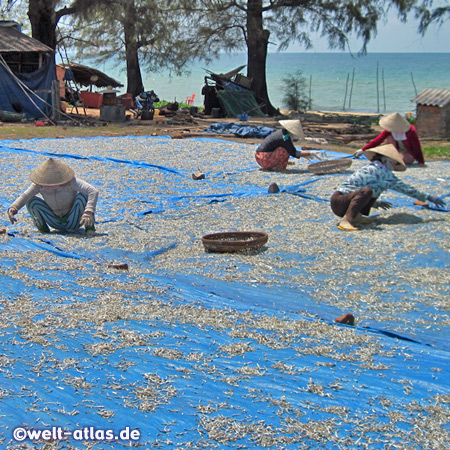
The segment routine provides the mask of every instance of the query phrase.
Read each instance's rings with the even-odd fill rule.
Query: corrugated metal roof
[[[418,95],[411,100],[415,103],[430,106],[437,106],[442,107],[450,103],[450,90],[429,89],[425,89]]]
[[[49,47],[37,40],[24,34],[17,28],[17,24],[15,22],[7,21],[2,21],[0,24],[0,53],[25,52],[53,52],[53,50]]]

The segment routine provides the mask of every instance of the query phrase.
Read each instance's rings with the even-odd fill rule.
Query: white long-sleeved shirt
[[[54,186],[50,187],[37,185],[32,183],[27,190],[22,193],[14,202],[11,206],[18,211],[37,194],[40,194],[56,216],[61,217],[65,216],[71,209],[76,195],[80,192],[86,195],[88,198],[85,211],[93,213],[95,212],[98,195],[98,191],[95,187],[80,179],[74,178],[69,182],[61,186]]]

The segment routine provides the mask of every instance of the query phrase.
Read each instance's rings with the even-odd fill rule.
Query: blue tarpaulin
[[[15,112],[19,112],[23,114],[26,119],[36,119],[51,115],[52,105],[52,83],[56,78],[56,72],[54,59],[49,56],[40,69],[30,73],[12,73],[5,65],[0,64],[0,111]]]
[[[253,157],[255,146],[210,139],[172,140],[167,137],[126,137],[119,138],[53,139],[0,142],[0,167],[4,174],[0,199],[4,210],[28,184],[29,171],[47,157],[55,157],[74,168],[76,174],[101,190],[96,213],[97,235],[36,232],[24,208],[17,216],[19,222],[12,226],[4,213],[0,238],[1,306],[0,402],[2,414],[0,437],[6,448],[47,448],[43,439],[22,438],[24,432],[49,430],[54,448],[123,448],[134,444],[143,448],[293,449],[304,448],[444,448],[449,439],[450,359],[449,330],[449,233],[447,212],[413,205],[413,199],[390,192],[385,198],[395,206],[389,211],[378,212],[377,222],[356,233],[340,233],[327,202],[334,188],[352,172],[319,177],[310,173],[302,163],[281,174],[258,170]],[[200,237],[208,232],[251,228],[269,232],[269,242],[259,251],[233,254],[205,253]],[[423,169],[411,169],[399,175],[407,182],[445,198],[450,192],[450,164],[431,162]],[[347,310],[356,316],[356,326],[336,324],[333,320]],[[190,174],[202,168],[206,179],[194,181]],[[270,195],[267,187],[277,181],[281,192]],[[128,271],[109,267],[116,263],[127,263]]]

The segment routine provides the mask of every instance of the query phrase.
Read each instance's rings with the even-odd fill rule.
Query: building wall
[[[440,137],[450,136],[450,105],[446,105],[445,107],[422,105],[418,104],[417,107],[416,122],[416,126],[419,136],[442,136]]]
[[[443,109],[443,113],[444,131],[444,137],[450,138],[450,104],[447,104]]]

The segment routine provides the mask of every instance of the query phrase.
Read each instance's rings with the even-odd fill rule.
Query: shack
[[[66,90],[68,92],[71,88],[71,81],[75,84],[76,87],[80,86],[88,89],[81,90],[79,94],[83,102],[83,106],[94,108],[100,108],[103,101],[103,97],[101,92],[94,92],[93,87],[102,88],[113,87],[111,88],[123,87],[123,84],[107,75],[99,70],[79,63],[69,63],[59,65],[58,68],[60,72],[59,79],[64,81]],[[68,97],[67,92],[65,94],[66,100],[72,103]]]
[[[51,115],[52,109],[52,84],[56,79],[55,63],[53,50],[39,41],[22,33],[19,24],[13,21],[0,21],[0,120],[17,120],[17,118],[36,119]]]
[[[420,136],[433,136],[450,137],[450,90],[429,89],[425,89],[418,95],[412,99],[416,104],[416,127]]]
[[[253,79],[238,73],[246,66],[241,66],[233,70],[224,74],[217,74],[207,70],[208,74],[205,78],[205,83],[202,92],[204,98],[205,114],[215,117],[233,117],[250,116],[261,117],[265,116],[255,97],[254,93],[251,89]]]

